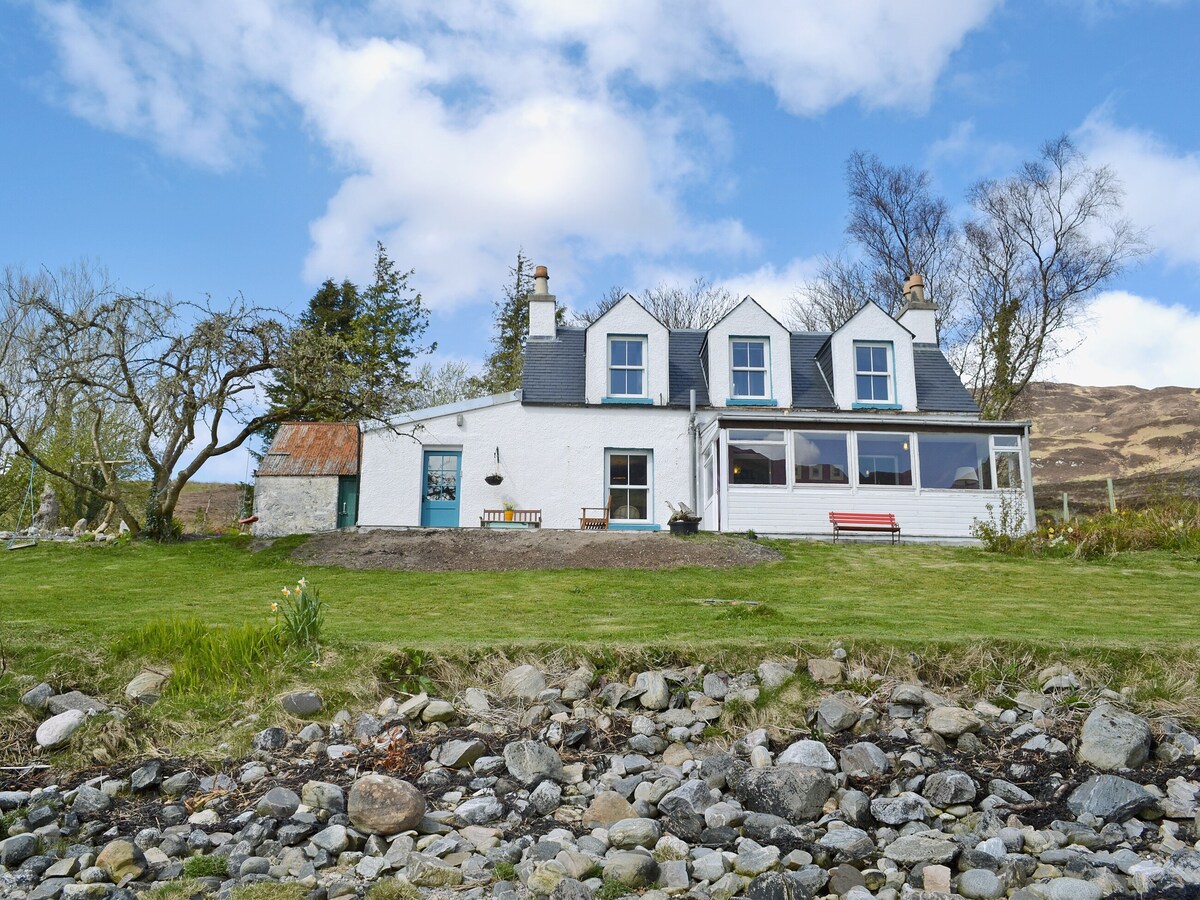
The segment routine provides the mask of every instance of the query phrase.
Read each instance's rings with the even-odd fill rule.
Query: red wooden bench
[[[890,533],[893,543],[899,543],[901,530],[894,514],[888,513],[860,513],[830,512],[829,517],[833,527],[835,543],[842,531],[871,532],[883,532]]]

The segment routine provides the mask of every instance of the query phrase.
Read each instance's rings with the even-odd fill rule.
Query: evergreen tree
[[[528,334],[529,298],[534,292],[533,265],[519,248],[515,265],[509,268],[510,279],[503,287],[501,297],[495,302],[493,351],[486,360],[484,373],[475,381],[478,393],[486,395],[512,391],[521,388],[523,369],[523,352]],[[563,324],[565,311],[560,307],[556,312],[558,323]]]
[[[429,313],[420,295],[407,284],[412,271],[402,272],[388,256],[383,243],[378,243],[373,283],[364,289],[347,279],[338,284],[332,278],[325,281],[310,300],[300,319],[300,329],[293,344],[303,361],[270,384],[266,391],[272,409],[303,409],[295,418],[300,421],[343,421],[377,417],[406,409],[413,386],[411,367],[415,357],[435,350],[436,344],[421,346],[421,339],[428,327]],[[279,425],[273,422],[261,430],[265,448],[271,444]]]

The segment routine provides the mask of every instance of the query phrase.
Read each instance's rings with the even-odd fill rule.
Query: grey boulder
[[[1078,759],[1105,771],[1125,768],[1135,768],[1143,764],[1149,757],[1151,741],[1150,729],[1147,720],[1105,703],[1093,710],[1086,720],[1082,729],[1078,754]]]
[[[564,778],[563,763],[558,753],[549,745],[535,741],[524,740],[512,742],[506,745],[503,754],[507,770],[512,777],[524,785],[529,786],[545,778],[562,782]]]
[[[423,796],[412,784],[387,776],[373,773],[358,779],[351,788],[347,804],[347,810],[351,823],[361,831],[387,836],[413,829],[425,814],[425,801]]]
[[[1155,803],[1155,798],[1139,784],[1116,775],[1101,775],[1090,778],[1072,792],[1067,799],[1067,807],[1077,817],[1087,813],[1108,821],[1123,822]]]
[[[830,795],[833,787],[830,777],[819,769],[791,764],[749,770],[739,779],[736,788],[736,795],[748,810],[779,816],[794,825],[812,821],[821,814],[823,805]]]

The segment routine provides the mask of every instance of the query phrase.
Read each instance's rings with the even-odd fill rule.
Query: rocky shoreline
[[[966,897],[975,900],[1096,900],[1103,897],[1186,897],[1200,895],[1198,740],[1175,721],[1146,719],[1125,709],[1120,695],[1092,689],[1096,701],[1081,711],[1079,680],[1060,666],[1041,673],[1042,691],[1023,691],[1003,704],[982,701],[968,708],[924,686],[847,668],[839,650],[831,658],[765,661],[755,672],[725,673],[694,667],[605,678],[586,666],[557,678],[526,665],[448,700],[420,695],[387,699],[371,712],[328,711],[312,691],[280,698],[295,726],[260,729],[248,757],[215,768],[198,760],[142,759],[73,775],[33,768],[0,772],[0,896],[29,900],[133,897],[191,878],[189,889],[223,899],[261,883],[294,883],[301,898],[361,897],[388,885],[394,898],[446,892],[471,900],[551,896],[552,900],[609,900],[631,891],[653,900],[677,897],[766,900]],[[732,735],[715,734],[723,714],[787,687],[798,674],[824,686],[802,722]],[[59,694],[49,684],[29,690],[23,702],[45,712],[37,740],[55,719],[121,714],[78,692]],[[140,689],[158,691],[163,680],[148,678]]]

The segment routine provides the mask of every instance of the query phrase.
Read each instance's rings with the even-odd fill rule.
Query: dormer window
[[[767,366],[767,338],[733,338],[731,342],[731,382],[733,399],[766,399],[769,395],[769,386]]]
[[[609,338],[609,355],[608,396],[615,398],[641,398],[646,396],[646,336],[615,336]]]
[[[895,404],[895,393],[892,360],[892,345],[888,343],[875,343],[855,342],[854,346],[856,398],[856,405],[871,406],[890,406]]]

